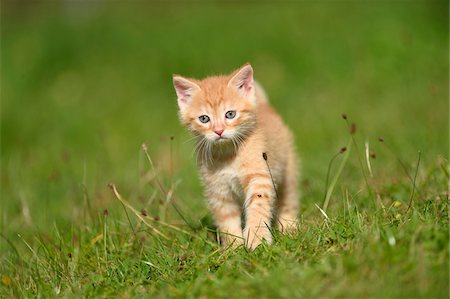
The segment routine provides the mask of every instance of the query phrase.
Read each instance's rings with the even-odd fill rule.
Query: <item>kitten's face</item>
[[[224,142],[238,142],[255,126],[255,108],[256,104],[253,77],[253,71],[250,65],[245,65],[242,68],[228,76],[220,76],[207,78],[201,81],[189,79],[178,76],[174,76],[174,86],[177,92],[180,118],[183,123],[196,135],[200,136],[212,143],[217,144]]]

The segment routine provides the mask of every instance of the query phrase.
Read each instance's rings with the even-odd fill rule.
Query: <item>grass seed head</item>
[[[356,133],[356,124],[354,123],[353,122],[350,126],[350,134],[353,135]]]

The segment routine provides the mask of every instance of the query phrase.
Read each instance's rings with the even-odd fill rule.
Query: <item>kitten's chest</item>
[[[210,186],[215,186],[217,191],[222,191],[222,188],[225,194],[231,192],[236,199],[242,200],[244,196],[243,188],[240,181],[239,168],[232,164],[225,167],[204,173],[206,175],[205,179],[209,182]]]

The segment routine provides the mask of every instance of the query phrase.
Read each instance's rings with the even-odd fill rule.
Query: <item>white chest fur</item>
[[[231,195],[237,199],[243,202],[244,198],[244,194],[242,186],[240,182],[239,171],[234,164],[231,164],[226,166],[219,169],[211,170],[212,169],[202,171],[203,175],[203,179],[207,182],[207,186],[213,189],[215,193],[218,193],[224,196],[229,196]]]

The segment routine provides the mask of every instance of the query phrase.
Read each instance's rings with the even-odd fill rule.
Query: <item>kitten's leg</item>
[[[285,179],[283,186],[283,190],[280,190],[280,197],[277,203],[277,226],[281,232],[288,232],[296,230],[298,226],[299,201],[298,186],[298,172],[297,168],[298,166],[294,158],[288,160]]]
[[[241,211],[239,206],[234,199],[231,193],[224,190],[216,189],[207,192],[209,207],[213,214],[222,238],[224,247],[230,246],[235,247],[243,244],[243,239],[241,221]]]
[[[246,219],[246,223],[243,234],[246,241],[246,246],[251,249],[255,249],[262,241],[263,238],[270,244],[272,241],[272,237],[270,228],[273,210],[274,198],[275,194],[270,175],[267,171],[247,173],[242,179],[242,184],[246,193],[246,197],[244,205]]]

